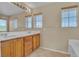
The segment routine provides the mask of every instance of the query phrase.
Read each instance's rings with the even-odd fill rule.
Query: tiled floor
[[[60,53],[52,51],[51,51],[44,49],[40,48],[38,49],[33,52],[33,53],[28,56],[29,57],[69,57],[69,55],[67,54]]]

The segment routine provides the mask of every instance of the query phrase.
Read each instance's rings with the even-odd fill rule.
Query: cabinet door
[[[35,37],[37,37],[37,41],[36,39],[37,43],[36,41],[37,49],[40,45],[40,34],[39,34]]]
[[[36,34],[38,35],[34,35],[33,38],[33,50],[37,49],[40,45],[40,34]]]
[[[10,57],[14,57],[14,39],[11,39],[10,42]]]
[[[25,56],[30,55],[28,54],[32,53],[32,36],[29,36],[24,38],[25,44]]]
[[[5,41],[1,42],[1,56],[4,57],[10,57],[10,41]]]
[[[33,49],[34,51],[37,47],[37,38],[35,34],[33,37]]]
[[[15,57],[19,57],[23,56],[23,38],[18,38],[14,40],[14,55]]]

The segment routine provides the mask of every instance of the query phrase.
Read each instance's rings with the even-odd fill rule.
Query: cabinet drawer
[[[32,42],[25,42],[25,48],[27,49],[32,48]]]
[[[27,56],[32,53],[32,49],[27,49],[29,50],[25,50],[25,56]]]
[[[1,47],[9,47],[11,42],[9,41],[2,41],[1,43]]]
[[[32,36],[26,36],[28,37],[23,37],[26,39],[32,39]]]

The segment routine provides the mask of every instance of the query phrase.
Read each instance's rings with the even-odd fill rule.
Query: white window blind
[[[18,27],[18,20],[17,19],[13,19],[12,22],[13,29],[17,29]]]
[[[34,18],[34,28],[42,28],[42,15],[35,15]]]
[[[32,16],[29,16],[25,18],[25,24],[26,28],[31,29],[32,27]]]
[[[7,31],[7,20],[1,19],[0,20],[0,31]]]
[[[77,27],[77,16],[76,12],[77,14],[76,10],[77,12],[76,8],[69,8],[67,9],[63,9],[62,12],[62,25],[61,23],[62,27]]]

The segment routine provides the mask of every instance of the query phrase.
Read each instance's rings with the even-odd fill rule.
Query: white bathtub
[[[69,40],[69,45],[68,50],[72,58],[73,57],[79,57],[79,40]]]

